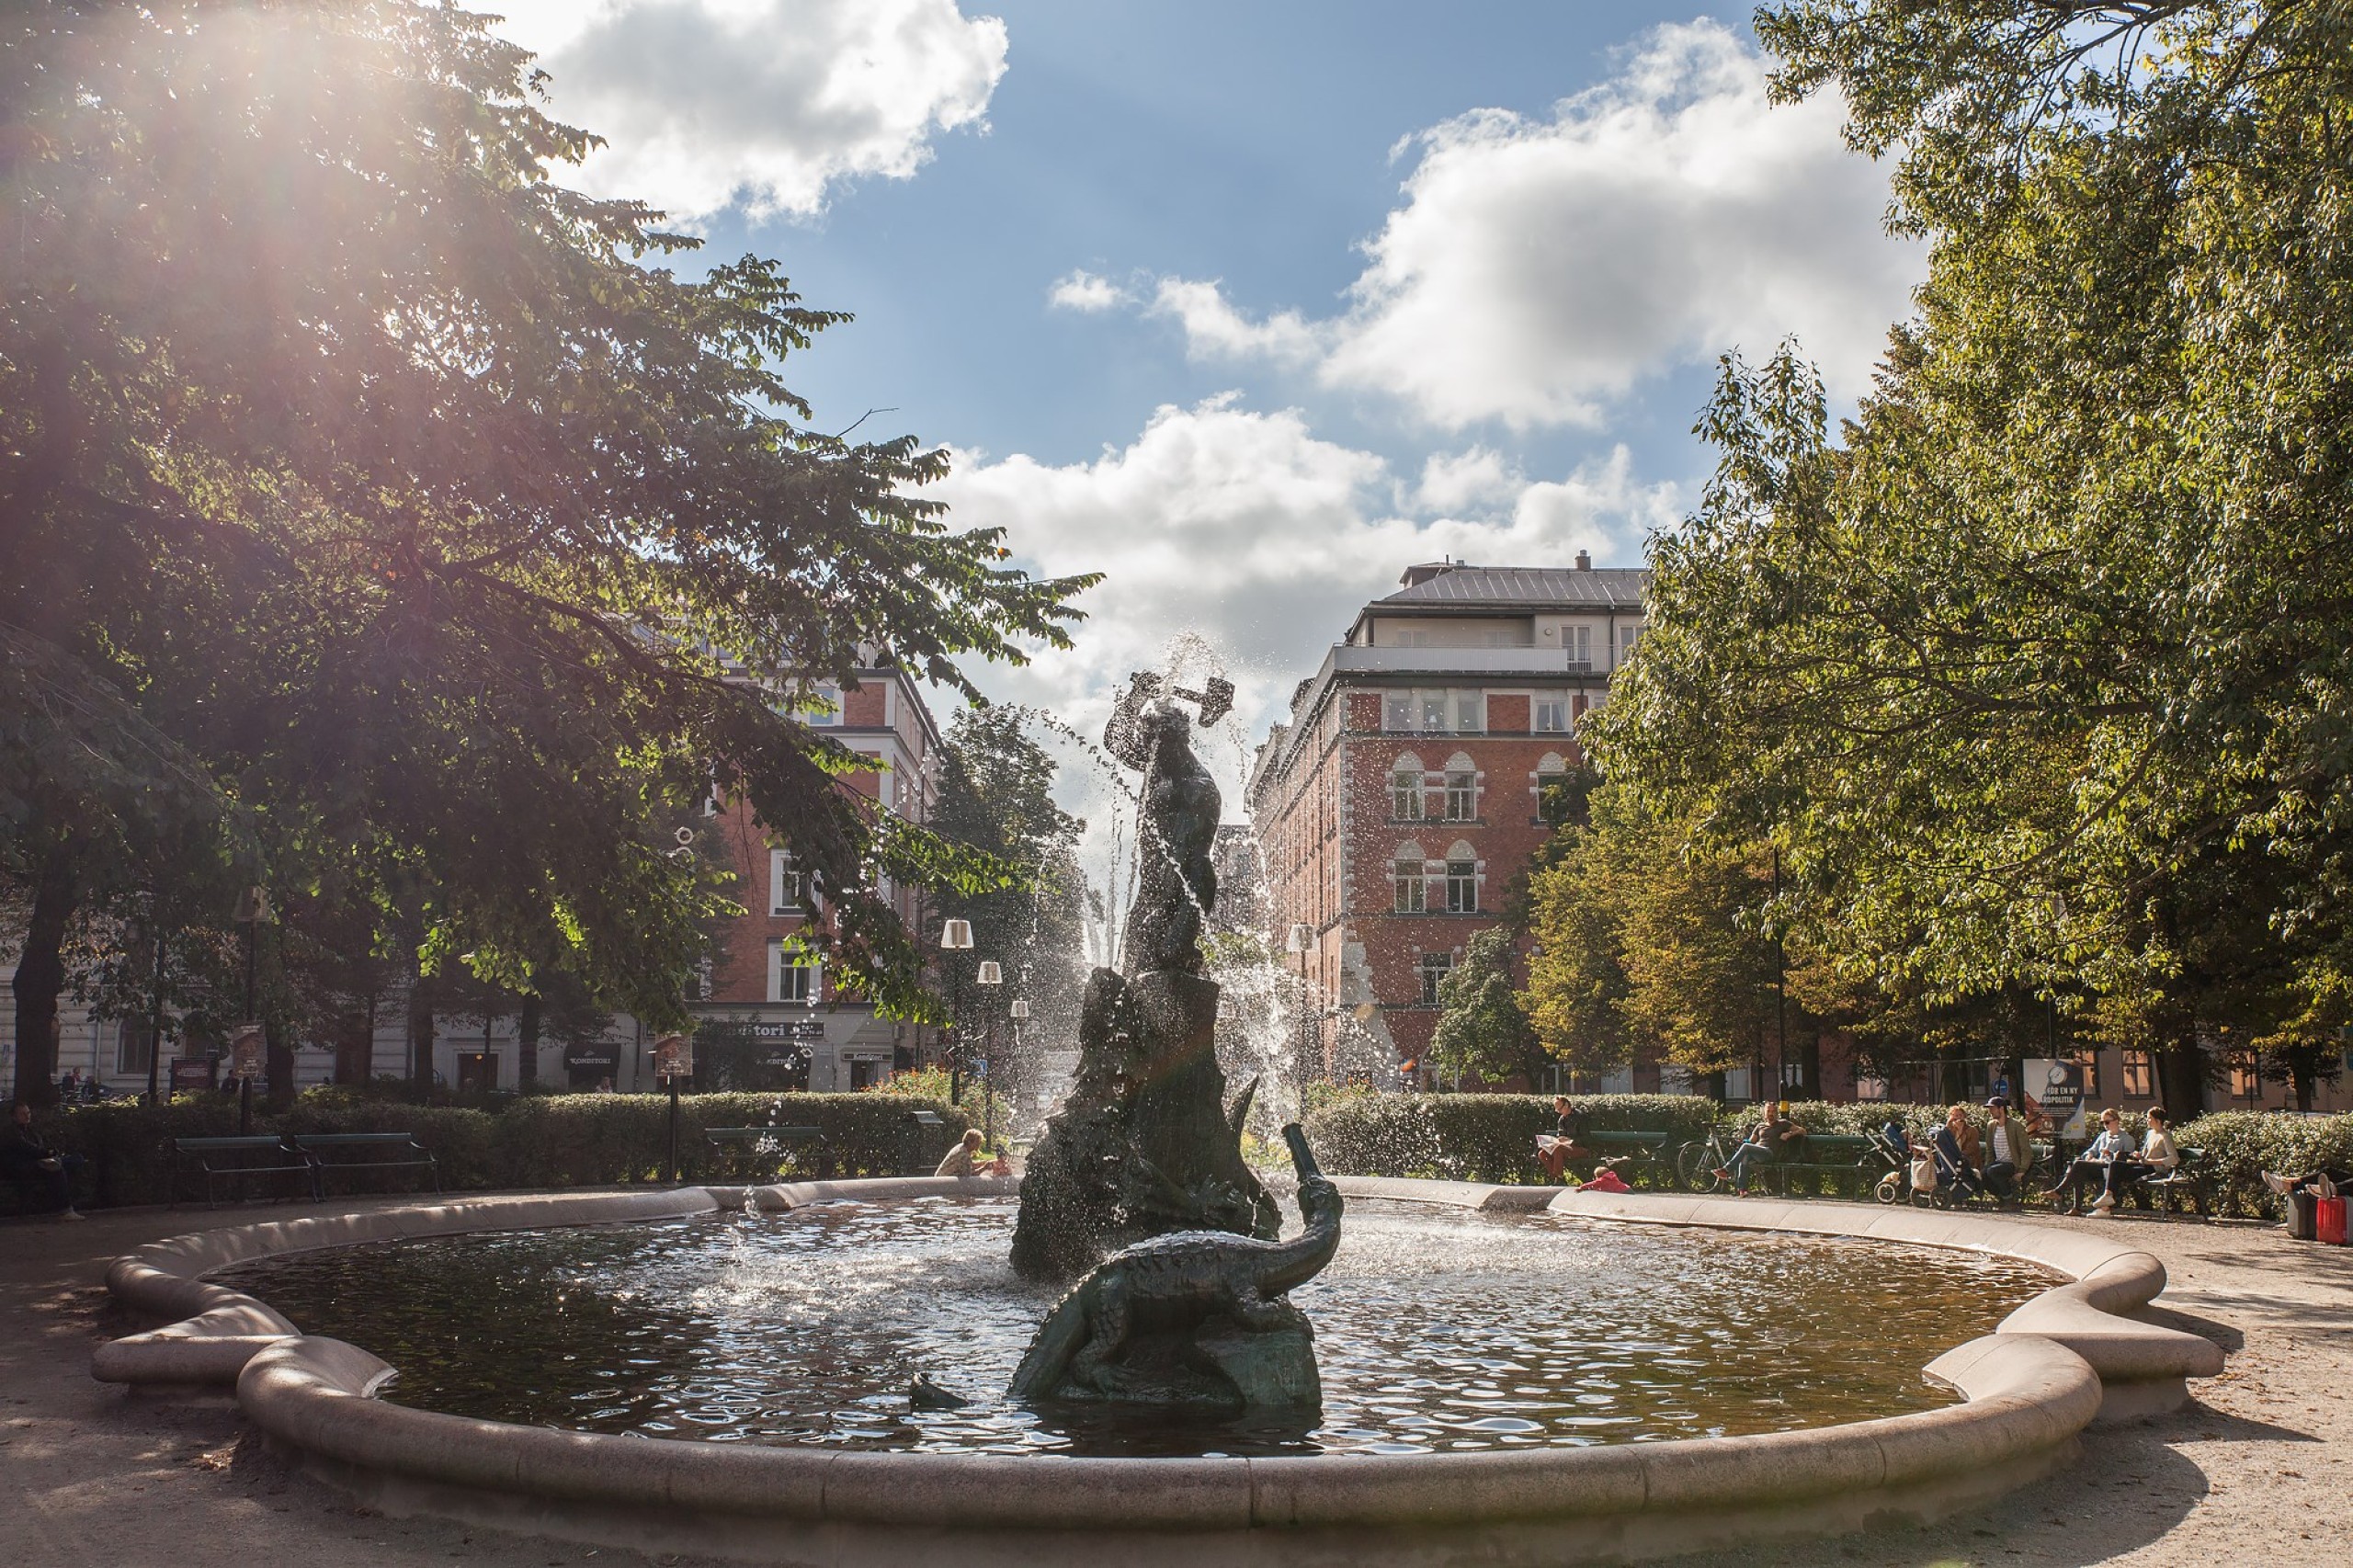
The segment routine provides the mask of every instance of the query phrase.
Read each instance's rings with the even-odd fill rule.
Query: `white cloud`
[[[1178,321],[1185,332],[1189,353],[1203,358],[1265,358],[1286,363],[1312,363],[1324,353],[1324,336],[1294,312],[1286,311],[1257,322],[1249,321],[1225,300],[1219,282],[1163,278],[1159,283],[1149,309],[1151,314]]]
[[[1087,313],[1098,313],[1130,301],[1131,297],[1123,289],[1102,277],[1079,268],[1056,280],[1049,290],[1049,303],[1054,307]]]
[[[1443,555],[1491,564],[1564,563],[1581,548],[1605,562],[1635,563],[1646,531],[1671,522],[1680,508],[1674,485],[1639,483],[1622,447],[1558,480],[1530,482],[1485,449],[1432,460],[1416,483],[1402,483],[1383,457],[1316,437],[1298,411],[1250,412],[1227,396],[1188,408],[1162,406],[1134,441],[1087,462],[1052,466],[1020,454],[999,460],[964,452],[939,490],[960,526],[1005,525],[1026,563],[1049,575],[1103,570],[1107,581],[1085,597],[1075,653],[1045,655],[1026,670],[990,669],[982,676],[996,697],[1040,705],[1092,734],[1130,671],[1161,666],[1172,639],[1189,634],[1204,639],[1240,688],[1236,718],[1222,739],[1232,812],[1245,744],[1286,710],[1292,684],[1313,672],[1366,601],[1393,591],[1404,566]]]
[[[556,116],[604,136],[609,144],[569,176],[594,193],[641,198],[687,221],[740,203],[754,219],[818,212],[835,183],[864,176],[907,177],[929,159],[934,133],[979,126],[1006,63],[1007,29],[998,17],[962,16],[956,0],[499,0],[503,35],[540,52]]]
[[[1643,380],[1738,347],[1756,357],[1793,333],[1839,395],[1862,392],[1890,323],[1904,313],[1925,262],[1917,245],[1884,234],[1885,171],[1846,150],[1838,135],[1844,107],[1832,96],[1779,108],[1768,104],[1764,61],[1722,25],[1707,20],[1656,29],[1611,81],[1558,105],[1550,119],[1485,109],[1449,120],[1400,145],[1420,153],[1339,314],[1318,321],[1287,311],[1256,322],[1233,307],[1215,282],[1163,279],[1149,310],[1180,322],[1197,356],[1264,358],[1310,368],[1324,386],[1392,393],[1439,428],[1498,421],[1516,429],[1593,424]]]

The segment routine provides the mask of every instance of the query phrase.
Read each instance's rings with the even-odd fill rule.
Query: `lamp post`
[[[1309,1076],[1307,1064],[1311,1051],[1309,1032],[1312,1027],[1308,1007],[1307,957],[1314,942],[1312,927],[1304,923],[1293,923],[1289,926],[1285,946],[1286,953],[1298,956],[1300,983],[1297,1012],[1300,1027],[1294,1070],[1297,1091],[1303,1101],[1305,1085]]]
[[[961,1104],[961,1045],[962,1029],[961,972],[952,957],[946,960],[950,990],[950,1013],[949,1057],[951,1078],[951,1104]],[[952,954],[970,950],[972,946],[972,930],[968,919],[951,918],[943,921],[940,947],[945,953]]]
[[[1023,1060],[1021,1047],[1021,1027],[1031,1016],[1029,1005],[1024,997],[1017,996],[1009,1006],[1012,1036],[1010,1069],[1017,1083],[1025,1076],[1020,1065]],[[989,1108],[993,1115],[993,1101]],[[1009,1137],[1014,1134],[1009,1127]]]
[[[233,1062],[239,1078],[239,1135],[251,1133],[251,1090],[261,1026],[256,1017],[258,926],[269,915],[267,891],[258,885],[249,885],[240,897],[232,916],[233,922],[244,925],[246,933],[244,985],[244,1021],[233,1034]]]
[[[994,1012],[983,1017],[981,1069],[985,1148],[993,1136],[993,1054]],[[983,960],[978,965],[976,980],[981,986],[994,989],[1003,984],[1003,974],[1000,963],[995,960]]]

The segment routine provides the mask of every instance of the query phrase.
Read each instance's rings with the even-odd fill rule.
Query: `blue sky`
[[[1019,558],[1044,572],[1108,571],[1077,653],[983,677],[992,691],[1093,723],[1127,670],[1161,660],[1172,637],[1198,633],[1240,682],[1254,739],[1365,599],[1390,590],[1404,564],[1447,552],[1483,563],[1639,562],[1643,536],[1680,516],[1708,462],[1688,432],[1717,353],[1798,334],[1841,396],[1852,396],[1920,268],[1917,253],[1879,232],[1884,174],[1840,148],[1835,103],[1768,109],[1745,8],[1714,17],[1682,5],[1031,0],[508,0],[508,33],[541,52],[557,112],[609,138],[611,149],[570,178],[670,207],[723,258],[752,250],[781,257],[810,303],[857,312],[789,369],[824,427],[915,433],[959,454],[946,494],[961,522],[1006,525]]]

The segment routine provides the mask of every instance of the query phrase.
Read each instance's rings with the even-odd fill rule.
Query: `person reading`
[[[1538,1159],[1549,1178],[1556,1182],[1563,1180],[1571,1162],[1590,1160],[1593,1156],[1584,1144],[1587,1131],[1587,1119],[1584,1113],[1577,1111],[1567,1096],[1559,1096],[1552,1100],[1557,1119],[1554,1133],[1538,1136]]]

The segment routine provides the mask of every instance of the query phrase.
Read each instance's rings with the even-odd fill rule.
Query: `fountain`
[[[1220,790],[1189,744],[1192,722],[1176,699],[1195,701],[1205,725],[1229,710],[1233,688],[1213,678],[1200,693],[1167,689],[1159,676],[1135,675],[1106,728],[1109,756],[1143,774],[1137,890],[1126,927],[1122,969],[1097,968],[1088,982],[1081,1009],[1079,1069],[1070,1095],[1029,1156],[1012,1254],[1014,1267],[1027,1278],[1071,1280],[1121,1246],[1175,1231],[1216,1231],[1268,1240],[1279,1233],[1280,1213],[1241,1154],[1241,1134],[1249,1092],[1228,1107],[1214,1046],[1220,987],[1205,976],[1199,939],[1217,891],[1210,850],[1221,815]]]

